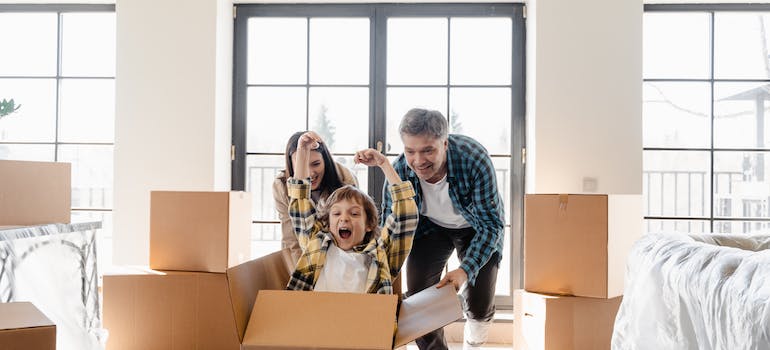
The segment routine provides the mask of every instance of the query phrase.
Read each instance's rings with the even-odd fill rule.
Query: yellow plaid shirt
[[[379,235],[373,235],[369,241],[353,248],[355,252],[368,255],[370,263],[367,276],[366,293],[393,294],[392,280],[397,276],[411,249],[415,230],[419,219],[417,207],[414,200],[415,193],[411,183],[406,181],[389,187],[390,194],[393,199],[392,211],[379,230]],[[310,198],[311,186],[310,181],[291,178],[287,180],[289,199],[289,212],[294,230],[303,251],[286,289],[309,291],[313,289],[324,266],[328,249],[335,242],[327,227],[323,227],[322,223],[316,220],[316,207]]]

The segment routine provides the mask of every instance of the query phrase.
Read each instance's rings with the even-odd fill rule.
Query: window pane
[[[643,78],[710,78],[710,49],[710,18],[708,13],[645,13],[643,25]]]
[[[511,133],[511,88],[451,88],[450,95],[449,132],[453,133],[467,135],[472,137],[484,145],[490,154],[502,154],[509,155],[511,151],[510,137]]]
[[[295,132],[307,129],[306,122],[306,88],[270,87],[250,87],[247,91],[247,152],[268,152],[283,153],[288,139]]]
[[[369,18],[311,18],[310,23],[310,84],[369,84]]]
[[[56,110],[56,81],[52,79],[0,79],[0,99],[13,99],[20,108],[14,113],[0,119],[0,141],[15,142],[55,142]]]
[[[706,233],[711,232],[709,222],[705,220],[648,220],[644,220],[645,233],[680,233],[684,234],[695,233]]]
[[[72,176],[72,208],[98,208],[111,209],[113,201],[113,146],[60,145],[58,158],[59,162],[71,162]]]
[[[643,188],[646,216],[667,216],[706,217],[710,216],[709,206],[710,200],[710,169],[709,152],[679,151],[645,151],[643,155]]]
[[[403,152],[403,146],[398,128],[402,118],[406,112],[413,108],[422,108],[440,111],[446,118],[447,98],[447,88],[388,88],[386,100],[387,102],[386,110],[387,116],[387,152],[391,154],[397,154]]]
[[[307,18],[249,18],[248,23],[248,84],[304,84],[307,80]]]
[[[710,147],[710,85],[706,83],[674,82],[645,82],[643,92],[644,147],[671,147],[704,148]]]
[[[281,236],[282,236],[280,224],[261,224],[253,223],[251,233],[251,257],[254,259],[270,254],[281,249]]]
[[[112,247],[112,234],[113,230],[112,215],[112,211],[81,211],[72,211],[71,217],[73,223],[100,221],[102,224],[102,228],[97,231],[96,241],[97,253],[97,268],[101,271],[105,271],[107,267],[112,265],[113,250]]]
[[[333,156],[334,160],[344,166],[355,176],[358,183],[358,188],[362,189],[363,191],[368,193],[368,172],[370,168],[368,166],[360,164],[356,164],[353,160],[353,156],[343,156],[334,154]]]
[[[62,18],[62,74],[66,76],[82,76],[115,77],[115,40],[116,36],[115,25],[115,13],[63,13]]]
[[[768,161],[770,157],[770,152],[714,152],[714,158],[715,196],[714,207],[716,217],[730,217],[739,218],[743,217],[754,218],[770,218],[770,210],[767,205],[770,198],[770,181],[768,181]]]
[[[60,92],[61,96],[60,109],[61,116],[59,123],[60,130],[59,141],[64,142],[96,142],[111,143],[114,139],[115,97],[115,81],[111,79],[62,79]]]
[[[492,157],[492,162],[495,169],[498,191],[503,199],[505,223],[510,225],[510,202],[511,180],[510,164],[511,160],[509,157]]]
[[[766,234],[770,233],[770,221],[714,221],[714,233],[735,234]]]
[[[510,18],[452,18],[450,24],[450,84],[495,84],[506,85],[511,83],[512,47],[512,23]]]
[[[447,51],[448,39],[446,18],[389,18],[387,24],[387,84],[439,84],[443,85],[447,83]]]
[[[770,78],[770,63],[767,49],[770,42],[766,34],[770,32],[770,16],[766,13],[715,13],[714,36],[714,69],[716,78],[744,78],[763,79]]]
[[[0,59],[0,76],[56,76],[57,52],[57,15],[53,13],[9,13],[0,13],[0,33],[6,33],[2,37],[2,44],[5,49],[1,50]]]
[[[54,145],[39,145],[17,144],[0,144],[0,159],[9,160],[47,161],[54,161]]]
[[[278,215],[275,208],[275,204],[272,191],[272,186],[275,179],[279,172],[285,168],[284,156],[262,156],[248,155],[246,159],[246,179],[245,190],[251,193],[252,199],[252,220],[266,221],[269,220],[278,220]]]
[[[316,131],[322,136],[328,147],[333,153],[353,153],[362,149],[368,147],[369,117],[369,90],[365,88],[310,88],[309,97],[309,121],[310,129]]]
[[[770,147],[768,118],[764,115],[770,103],[768,103],[770,84],[754,83],[715,83],[714,92],[715,96],[714,109],[715,118],[714,123],[714,144],[716,148],[761,148]]]

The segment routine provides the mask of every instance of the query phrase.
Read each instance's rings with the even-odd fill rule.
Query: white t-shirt
[[[370,257],[365,254],[344,251],[332,243],[327,252],[326,261],[320,273],[314,289],[316,291],[341,292],[366,293],[366,284]]]
[[[461,214],[454,206],[448,192],[449,185],[446,179],[446,175],[434,185],[422,179],[419,179],[422,192],[422,202],[420,214],[427,217],[434,223],[440,226],[454,229],[471,227]]]

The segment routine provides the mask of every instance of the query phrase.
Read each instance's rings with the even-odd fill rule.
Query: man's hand
[[[459,268],[448,272],[442,280],[437,284],[436,288],[441,288],[446,285],[450,284],[454,286],[455,291],[459,291],[462,285],[467,282],[468,278],[467,273],[461,268]]]

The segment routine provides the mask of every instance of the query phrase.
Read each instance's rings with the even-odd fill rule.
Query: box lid
[[[284,249],[230,268],[226,270],[230,296],[238,334],[239,340],[243,341],[244,334],[252,311],[257,293],[261,290],[276,290],[285,289],[289,281],[290,274],[293,269],[291,256],[289,250]]]
[[[421,336],[455,321],[463,317],[460,301],[455,291],[451,285],[439,289],[432,286],[409,297],[402,301],[400,308],[398,322],[398,329],[394,343],[396,348],[402,346]]]
[[[52,327],[56,325],[49,319],[30,302],[13,302],[9,303],[0,303],[0,331],[3,330],[31,328],[44,327]]]
[[[396,318],[398,295],[343,293],[263,290],[257,296],[243,341],[244,348],[267,348],[368,349],[391,349]]]

